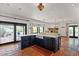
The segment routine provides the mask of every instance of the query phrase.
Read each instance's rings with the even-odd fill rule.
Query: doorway
[[[68,33],[69,39],[68,44],[70,49],[74,51],[79,51],[78,45],[79,46],[78,33],[78,25],[70,25],[68,28]]]
[[[68,30],[68,34],[70,38],[78,38],[78,25],[71,25],[73,26],[69,26]]]

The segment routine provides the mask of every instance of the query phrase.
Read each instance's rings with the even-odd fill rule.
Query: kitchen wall
[[[58,33],[62,36],[66,36],[67,35],[66,32],[66,24],[60,24],[60,23],[55,26],[59,28]],[[55,25],[53,24],[45,24],[45,31],[49,30],[47,29],[50,28],[54,28]]]
[[[61,36],[68,36],[68,26],[72,24],[76,24],[79,25],[79,20],[74,20],[70,21],[71,20],[68,21],[60,22],[55,25],[59,28],[59,31],[58,31]],[[45,24],[45,31],[49,30],[47,29],[49,28],[53,28],[54,26],[54,24]]]

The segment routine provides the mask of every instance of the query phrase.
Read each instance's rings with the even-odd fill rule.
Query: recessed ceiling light
[[[71,5],[74,6],[74,4]]]

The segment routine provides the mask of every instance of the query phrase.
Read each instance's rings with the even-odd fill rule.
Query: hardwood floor
[[[65,37],[62,37],[61,40],[61,46],[60,50],[55,53],[46,49],[43,48],[36,45],[34,45],[30,47],[26,48],[22,50],[20,48],[21,44],[20,46],[20,43],[16,43],[5,45],[0,46],[0,56],[79,56],[79,51],[78,51],[71,49],[71,47],[73,44],[69,46],[70,41],[68,40],[71,40]],[[77,47],[79,48],[79,44]],[[74,48],[74,47],[73,46],[73,48]]]

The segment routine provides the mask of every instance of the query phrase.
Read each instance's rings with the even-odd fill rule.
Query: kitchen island
[[[57,35],[53,36],[55,35],[51,36],[53,35],[34,35],[30,34],[32,35],[25,35],[21,37],[21,49],[23,49],[33,45],[37,45],[49,50],[53,51],[54,52],[58,51],[60,49],[61,41],[60,36]]]

